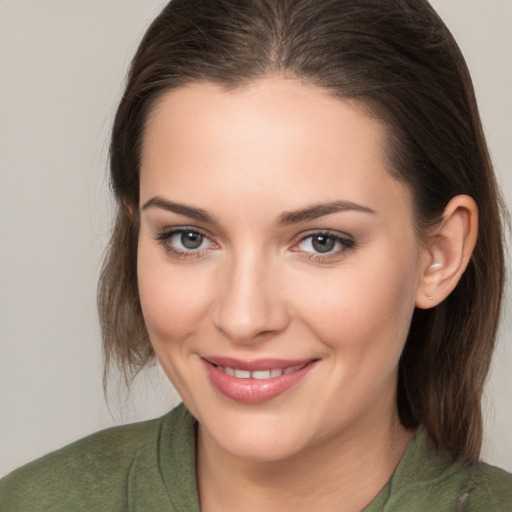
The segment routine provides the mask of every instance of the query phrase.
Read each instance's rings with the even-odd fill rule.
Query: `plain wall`
[[[112,207],[106,178],[108,138],[115,107],[121,92],[127,65],[147,24],[165,3],[157,0],[0,0],[0,440],[0,474],[4,475],[17,466],[94,431],[115,424],[143,419],[163,413],[179,400],[158,369],[142,372],[129,395],[113,386],[108,408],[103,397],[100,340],[94,295],[102,252],[108,237]],[[465,54],[473,76],[490,148],[508,204],[512,206],[512,0],[437,0],[432,2],[452,30]],[[507,303],[499,343],[485,399],[486,429],[484,452],[485,459],[512,471],[512,375],[512,327]]]

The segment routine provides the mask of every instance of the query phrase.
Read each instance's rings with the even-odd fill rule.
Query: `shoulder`
[[[160,433],[164,425],[172,427],[180,407],[162,417],[145,422],[110,428],[84,438],[15,470],[0,481],[0,508],[2,512],[51,510],[55,511],[104,510],[113,511],[126,509],[127,494],[126,489],[132,467],[137,459],[157,459]]]
[[[466,489],[464,489],[467,494],[468,508],[468,512],[486,512],[490,510],[494,512],[512,512],[512,474],[505,471],[497,467],[483,463],[478,463],[468,469],[469,476],[465,485]]]
[[[385,511],[397,512],[414,510],[420,512],[440,511],[474,512],[512,512],[512,475],[501,469],[481,462],[471,464],[453,461],[448,457],[438,452],[428,436],[426,429],[420,428],[406,450],[390,482]]]

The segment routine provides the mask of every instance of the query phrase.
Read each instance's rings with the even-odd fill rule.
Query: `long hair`
[[[387,127],[387,152],[393,175],[407,185],[413,197],[415,220],[420,235],[441,220],[444,207],[453,196],[464,193],[474,198],[479,208],[479,235],[474,254],[457,287],[445,301],[432,309],[415,311],[399,367],[397,405],[402,425],[411,428],[423,423],[438,449],[455,459],[475,461],[479,455],[482,437],[481,397],[494,346],[504,283],[503,204],[497,187],[483,133],[470,76],[463,57],[450,32],[426,0],[172,0],[148,28],[132,62],[126,87],[115,118],[110,149],[111,184],[118,202],[117,219],[100,278],[98,300],[104,344],[105,369],[114,361],[122,368],[128,380],[154,358],[139,301],[136,272],[137,220],[129,211],[138,211],[140,152],[147,117],[164,93],[195,81],[209,81],[232,89],[270,74],[297,79],[322,87],[338,98],[356,98]]]

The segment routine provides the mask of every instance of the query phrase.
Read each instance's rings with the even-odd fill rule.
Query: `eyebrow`
[[[335,213],[349,211],[353,211],[371,214],[375,214],[376,211],[368,207],[357,204],[350,201],[340,200],[315,205],[295,211],[285,212],[279,217],[278,224],[281,225],[287,225],[315,219]]]
[[[178,203],[157,196],[150,199],[142,206],[142,211],[152,207],[158,208],[191,218],[197,220],[213,224],[217,223],[216,219],[211,215],[202,209],[193,207]]]
[[[340,200],[313,205],[296,211],[283,212],[279,217],[277,225],[288,225],[319,218],[330,214],[348,211],[353,211],[371,214],[376,214],[375,210],[370,208],[350,201]],[[194,219],[208,223],[217,224],[216,218],[204,210],[178,203],[157,196],[150,199],[142,206],[142,210],[155,207]]]

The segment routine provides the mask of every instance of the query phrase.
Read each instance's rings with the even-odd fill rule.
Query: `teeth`
[[[266,370],[264,371],[255,371],[251,372],[251,378],[256,379],[269,379],[271,375],[271,371],[270,370]]]
[[[226,367],[217,366],[218,369],[231,376],[242,379],[254,379],[261,380],[273,378],[278,377],[284,374],[288,374],[299,370],[307,364],[305,363],[296,366],[283,369],[279,369],[261,370],[251,372],[251,371],[232,368]]]
[[[283,373],[286,374],[291,373],[297,371],[303,367],[304,365],[305,364],[302,364],[284,369]]]

